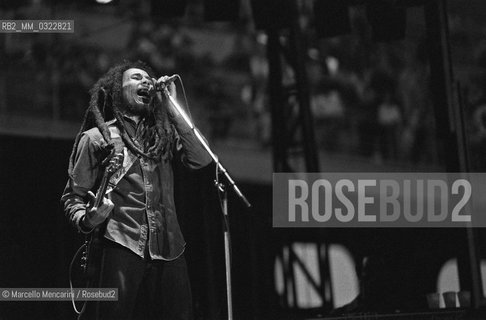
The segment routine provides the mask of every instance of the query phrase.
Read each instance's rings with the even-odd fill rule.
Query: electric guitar
[[[93,276],[97,274],[97,269],[101,256],[101,242],[102,232],[105,223],[102,224],[94,228],[86,237],[84,245],[84,250],[81,257],[81,267],[84,274],[87,279],[93,279]],[[95,198],[91,207],[94,208],[98,208],[102,203],[107,190],[110,179],[118,170],[123,165],[123,153],[114,154],[114,149],[111,154],[103,162],[108,164],[105,169],[103,175],[100,185],[97,190]]]

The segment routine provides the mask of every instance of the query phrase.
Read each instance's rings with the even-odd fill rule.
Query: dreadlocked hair
[[[70,157],[69,174],[73,171],[75,155],[82,133],[94,127],[98,128],[106,144],[103,147],[107,154],[113,149],[114,145],[106,122],[116,118],[115,124],[118,128],[123,141],[126,147],[136,155],[157,161],[162,160],[167,160],[172,158],[172,148],[175,137],[175,130],[169,121],[166,108],[159,104],[169,103],[164,96],[161,103],[156,99],[152,99],[150,111],[143,122],[142,137],[143,142],[139,145],[127,132],[123,115],[122,84],[123,72],[134,67],[146,71],[152,78],[154,73],[151,68],[141,61],[132,62],[128,61],[124,62],[113,67],[102,77],[96,82],[89,92],[91,96],[89,106],[85,113],[82,125],[76,137],[72,152]]]

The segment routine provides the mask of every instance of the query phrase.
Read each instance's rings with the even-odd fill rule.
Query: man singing
[[[172,159],[181,159],[184,165],[192,169],[202,168],[211,162],[209,155],[202,147],[189,127],[173,108],[161,92],[154,90],[156,86],[163,84],[167,77],[154,80],[152,71],[142,62],[125,62],[110,69],[90,90],[91,98],[80,132],[76,137],[68,169],[69,179],[61,199],[66,215],[71,223],[82,233],[89,233],[96,228],[102,234],[100,261],[95,262],[98,266],[95,286],[102,288],[118,288],[118,301],[88,302],[80,319],[192,319],[191,292],[184,255],[185,242],[178,223],[174,204]],[[123,154],[123,162],[115,174],[116,180],[110,180],[112,191],[103,199],[98,207],[93,207],[95,194],[111,154]],[[175,96],[175,84],[168,84],[171,94]]]

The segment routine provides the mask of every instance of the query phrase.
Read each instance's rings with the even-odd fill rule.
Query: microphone
[[[175,74],[171,76],[167,76],[167,78],[163,80],[156,80],[155,83],[155,90],[160,91],[162,91],[165,87],[166,86],[177,80],[177,78],[180,76],[177,74]]]

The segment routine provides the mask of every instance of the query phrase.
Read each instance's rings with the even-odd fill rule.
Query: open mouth
[[[137,90],[137,94],[143,102],[144,103],[149,103],[151,98],[150,94],[148,89],[144,88],[142,88]]]

